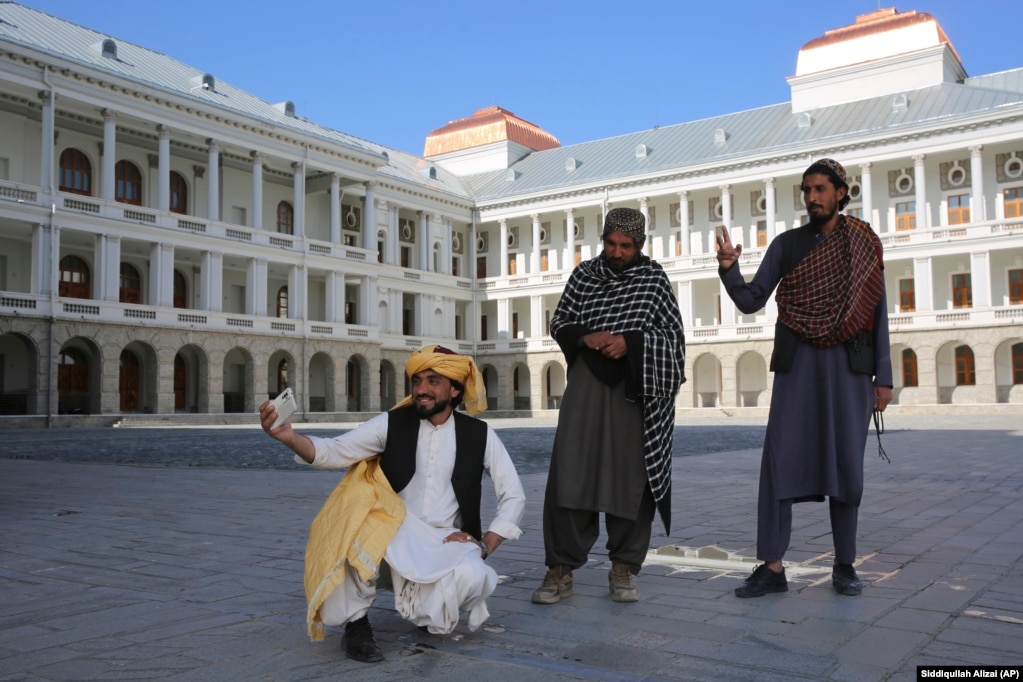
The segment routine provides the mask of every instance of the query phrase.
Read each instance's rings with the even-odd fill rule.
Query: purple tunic
[[[822,500],[825,495],[859,506],[863,490],[863,459],[870,418],[874,407],[873,385],[892,386],[886,295],[875,308],[873,327],[875,362],[875,376],[851,372],[845,344],[824,348],[798,341],[790,371],[775,373],[771,403],[761,465],[762,490],[766,486],[777,500],[792,499],[796,501]],[[720,275],[726,291],[739,310],[748,314],[762,309],[783,275],[782,239],[775,239],[769,247],[753,280],[746,284],[737,264]]]

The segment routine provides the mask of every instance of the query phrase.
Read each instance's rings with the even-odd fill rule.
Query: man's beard
[[[605,256],[609,267],[616,272],[625,270],[636,262],[639,256],[627,261],[625,259],[617,258],[613,259]]]
[[[838,211],[837,206],[829,212],[822,211],[815,213],[812,212],[808,213],[809,219],[809,224],[818,227],[826,224],[836,216]]]
[[[421,419],[428,419],[428,418],[441,413],[446,410],[451,400],[435,400],[432,407],[428,407],[416,404],[416,409],[418,414]]]

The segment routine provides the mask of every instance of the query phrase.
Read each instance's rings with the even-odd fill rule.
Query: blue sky
[[[340,0],[244,1],[236,0],[176,0],[172,3],[140,0],[23,0],[23,4],[163,53],[272,102],[295,101],[298,114],[326,126],[403,151],[421,155],[427,133],[494,103],[543,128],[567,145],[789,101],[787,78],[795,72],[797,51],[805,43],[882,6],[930,13],[938,19],[962,58],[969,76],[1023,67],[1018,31],[1023,24],[1023,1],[1008,0],[915,0],[915,4],[894,5],[876,0],[698,2],[683,0],[617,2],[530,0],[496,3],[482,0],[390,1]]]

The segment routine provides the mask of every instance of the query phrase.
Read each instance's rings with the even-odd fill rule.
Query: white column
[[[721,320],[717,323],[720,325],[732,325],[736,324],[737,316],[737,310],[732,300],[724,290],[724,285],[719,285],[718,293],[720,300]]]
[[[499,250],[500,264],[500,275],[505,278],[509,276],[508,259],[508,243],[509,231],[506,219],[501,219],[499,222],[500,244]]]
[[[417,295],[418,305],[417,309],[418,315],[418,336],[433,336],[432,314],[433,308],[436,300],[436,296],[430,295]]]
[[[54,148],[55,144],[55,126],[54,103],[56,95],[49,91],[42,91],[38,94],[41,101],[41,142],[40,185],[44,188],[56,187],[54,174],[55,158]]]
[[[102,301],[107,300],[108,283],[108,272],[106,235],[102,234],[98,234],[94,236],[93,245],[93,259],[94,263],[92,281],[92,299]]]
[[[404,313],[403,308],[403,293],[398,290],[390,290],[387,292],[388,300],[388,309],[390,322],[388,332],[394,334],[401,334],[403,329],[403,317]]]
[[[376,241],[377,235],[376,202],[376,192],[375,194],[376,183],[372,182],[367,182],[365,186],[366,187],[363,211],[363,223],[362,227],[363,233],[363,248],[375,253],[377,249]]]
[[[930,257],[914,258],[914,284],[915,306],[917,312],[930,312],[934,310],[934,304],[932,274],[932,262]]]
[[[652,226],[650,225],[648,199],[647,197],[641,197],[639,200],[639,209],[644,219],[644,232],[646,236],[644,246],[644,251],[648,257],[653,257],[652,246],[652,240],[650,234]]]
[[[468,254],[468,259],[467,266],[461,276],[474,280],[476,279],[476,263],[479,256],[477,245],[476,233],[478,228],[478,213],[474,209],[471,214],[471,221],[469,225],[468,238],[468,243],[465,250]],[[471,339],[475,337],[469,333],[469,329],[473,327],[471,323],[471,319],[467,319],[465,328],[466,332],[466,338]]]
[[[530,215],[532,220],[531,229],[531,242],[529,266],[529,274],[538,273],[540,269],[541,231],[540,213],[534,213]]]
[[[992,303],[991,284],[990,252],[986,251],[971,253],[971,269],[972,307],[977,309],[990,307]]]
[[[563,261],[563,270],[572,270],[575,266],[575,230],[574,209],[570,208],[565,210],[566,216],[566,238],[565,255]]]
[[[250,155],[252,163],[251,174],[252,172],[252,213],[251,228],[258,230],[263,229],[263,155],[257,151],[252,151]],[[265,315],[265,306],[263,311],[257,314]]]
[[[982,146],[970,146],[971,180],[972,187],[971,198],[971,222],[975,223],[985,221],[987,213],[985,201],[983,175],[983,161]]]
[[[732,228],[731,197],[731,186],[727,184],[721,186],[722,218],[722,222],[730,232]]]
[[[340,174],[332,172],[331,177],[329,193],[330,217],[330,224],[329,239],[332,244],[342,244],[340,193]]]
[[[267,299],[269,283],[268,278],[268,264],[265,258],[256,259],[256,276],[253,284],[256,288],[253,297],[253,302],[256,309],[256,315],[267,316],[268,303]]]
[[[373,276],[368,276],[362,279],[362,285],[360,288],[360,306],[362,309],[357,317],[360,324],[376,328],[377,324],[379,301],[377,290],[377,277]]]
[[[50,294],[53,288],[53,269],[52,264],[55,249],[58,249],[57,241],[58,229],[44,224],[34,224],[32,231],[31,254],[31,271],[32,275],[30,293],[43,295]]]
[[[544,325],[542,303],[542,297],[538,295],[534,295],[530,297],[530,326],[528,338],[538,338],[543,336]]]
[[[775,178],[764,179],[765,187],[766,236],[768,245],[773,241],[776,235],[776,222],[777,218],[776,211],[776,197]],[[755,239],[753,243],[757,243]]]
[[[162,125],[158,125],[158,187],[157,208],[162,211],[168,211],[170,207],[170,129]]]
[[[687,190],[683,190],[678,192],[680,200],[679,209],[679,220],[680,224],[679,237],[681,248],[681,255],[692,254],[691,238],[689,220],[689,194]]]
[[[166,243],[152,243],[150,250],[150,280],[149,301],[150,305],[161,307],[172,307],[174,303],[174,245]]]
[[[105,281],[105,295],[104,300],[114,302],[119,301],[120,295],[119,287],[120,281],[120,271],[121,237],[107,234],[104,238],[105,244],[105,267],[101,275]]]
[[[441,245],[441,267],[440,271],[444,274],[449,275],[452,273],[452,257],[453,253],[452,244],[452,238],[453,234],[452,227],[452,223],[450,217],[445,216],[441,218],[441,230],[442,234]]]
[[[116,124],[117,112],[105,108],[102,112],[103,122],[103,152],[101,178],[101,198],[110,201],[114,200],[115,196],[116,135]]]
[[[692,281],[683,281],[678,284],[678,291],[677,295],[681,315],[685,329],[690,330],[693,326],[693,290]]]
[[[871,162],[861,163],[861,195],[862,215],[864,220],[872,224],[876,232],[881,232],[880,226],[878,222],[874,220],[873,214]]]
[[[419,269],[425,271],[430,271],[430,238],[429,215],[424,211],[418,211],[419,221],[419,232],[418,236],[419,252]]]
[[[344,310],[345,278],[344,273],[333,269],[326,272],[325,293],[325,305],[326,321],[333,323],[344,323]]]
[[[212,139],[208,139],[207,198],[207,218],[218,222],[220,218],[219,181],[219,157],[220,147],[218,142]]]
[[[400,245],[399,230],[400,208],[398,204],[391,202],[388,208],[388,217],[387,250],[389,254],[389,258],[386,262],[392,265],[396,265],[400,264]]]
[[[267,316],[267,293],[268,261],[264,258],[251,258],[248,263],[246,283],[247,290],[246,305],[246,314],[257,316]]]
[[[202,253],[200,263],[200,292],[199,301],[200,309],[219,313],[223,308],[222,294],[223,288],[222,278],[223,266],[223,253],[206,251]]]
[[[300,265],[290,265],[288,273],[288,319],[304,319],[305,280],[304,275],[304,268]]]
[[[916,214],[916,225],[918,229],[923,229],[929,227],[927,223],[926,187],[924,161],[925,155],[913,155],[914,167],[914,179]]]
[[[304,219],[305,213],[305,165],[301,162],[292,162],[293,176],[293,195],[294,217],[294,232],[295,236],[305,237]],[[289,314],[292,308],[290,299],[291,291],[289,288]]]
[[[497,317],[496,324],[497,338],[506,340],[511,338],[511,318],[510,301],[506,298],[502,298],[497,300]]]

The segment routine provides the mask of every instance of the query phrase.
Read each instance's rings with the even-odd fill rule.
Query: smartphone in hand
[[[270,429],[275,429],[284,424],[297,410],[298,406],[292,389],[288,387],[275,398],[271,401],[276,410],[277,416]]]

